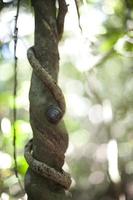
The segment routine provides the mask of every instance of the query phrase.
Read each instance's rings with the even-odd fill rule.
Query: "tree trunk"
[[[26,145],[25,150],[25,157],[29,165],[25,178],[25,189],[28,196],[28,200],[65,200],[69,198],[66,195],[65,190],[69,188],[71,181],[69,174],[68,174],[61,169],[64,163],[65,153],[68,146],[68,134],[62,119],[65,111],[65,103],[63,95],[60,89],[57,84],[59,65],[59,61],[58,42],[62,35],[63,31],[64,21],[65,15],[67,11],[67,6],[64,0],[58,0],[59,9],[57,14],[56,4],[56,0],[32,0],[32,4],[34,8],[35,14],[35,45],[28,50],[28,58],[31,65],[33,69],[30,91],[29,95],[30,105],[30,122],[32,127],[33,133],[33,139]]]

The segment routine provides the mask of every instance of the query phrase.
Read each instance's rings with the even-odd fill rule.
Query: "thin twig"
[[[18,38],[18,29],[17,25],[19,13],[20,5],[20,0],[18,0],[17,5],[17,10],[15,18],[14,36],[14,81],[13,98],[13,148],[14,146],[13,151],[14,163],[15,167],[14,168],[15,174],[17,178],[21,189],[23,190],[23,187],[18,175],[18,170],[17,159],[17,155],[16,150],[17,152],[16,145],[16,128],[17,112],[16,104],[17,90],[17,71],[18,59],[16,55],[16,51]]]
[[[75,2],[77,12],[78,18],[78,24],[81,31],[82,34],[82,28],[80,22],[80,16],[79,7],[77,1],[78,0],[74,0]]]

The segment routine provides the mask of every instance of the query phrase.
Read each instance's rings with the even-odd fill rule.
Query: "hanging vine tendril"
[[[18,0],[17,3],[17,9],[15,19],[14,36],[13,34],[14,40],[14,82],[13,99],[13,148],[14,146],[13,150],[14,164],[15,165],[14,168],[15,174],[18,180],[21,190],[23,190],[23,187],[18,175],[18,170],[17,159],[17,155],[16,151],[17,153],[16,144],[16,128],[17,112],[16,104],[17,90],[17,73],[18,59],[16,55],[16,51],[18,38],[18,29],[17,25],[19,13],[20,5],[20,0]]]

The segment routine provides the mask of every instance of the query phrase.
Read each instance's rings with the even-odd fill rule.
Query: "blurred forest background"
[[[63,90],[65,96],[67,107],[67,112],[65,116],[65,121],[69,134],[70,141],[68,150],[66,154],[66,158],[67,164],[63,167],[72,174],[73,179],[71,189],[73,200],[133,200],[133,0],[82,0],[78,1],[80,14],[80,22],[82,29],[82,33],[79,27],[78,17],[74,0],[66,0],[69,5],[65,23],[65,30],[63,39],[60,43],[60,65],[59,84]],[[3,8],[2,0],[0,6],[0,200],[26,199],[26,195],[21,190],[14,174],[13,147],[12,121],[13,111],[13,79],[14,75],[13,71],[14,65],[13,51],[14,47],[13,37],[14,27],[14,17],[16,14],[16,1],[6,1]],[[32,132],[29,123],[29,106],[28,95],[30,83],[31,69],[26,57],[26,52],[29,47],[33,45],[34,19],[34,14],[29,0],[21,0],[21,5],[18,23],[18,38],[17,55],[19,59],[18,64],[18,84],[17,107],[17,119],[16,123],[17,129],[17,152],[18,170],[20,177],[23,182],[25,172],[27,168],[26,162],[23,156],[24,147],[26,143],[32,136]]]

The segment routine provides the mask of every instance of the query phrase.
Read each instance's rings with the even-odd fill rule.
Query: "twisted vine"
[[[60,88],[57,83],[59,66],[59,60],[58,43],[62,36],[63,32],[64,24],[64,20],[67,10],[67,6],[65,0],[58,0],[58,14],[56,7],[56,0],[37,0],[39,1],[32,0],[32,4],[34,8],[35,14],[35,45],[29,49],[27,53],[28,59],[33,69],[30,91],[29,95],[30,105],[30,121],[33,132],[33,139],[29,141],[25,148],[25,152],[24,154],[29,166],[28,170],[25,177],[25,189],[28,195],[29,200],[39,199],[41,200],[64,199],[66,195],[64,189],[68,189],[70,187],[71,181],[70,175],[64,171],[63,171],[62,167],[64,163],[65,156],[64,155],[66,151],[68,144],[68,134],[63,121],[63,117],[65,112],[65,102],[64,97]]]
[[[29,49],[27,53],[28,59],[34,71],[37,75],[50,91],[53,96],[58,104],[60,108],[60,110],[57,110],[55,111],[60,113],[54,113],[54,116],[48,116],[52,113],[46,113],[49,121],[50,121],[53,123],[57,123],[58,120],[64,115],[65,111],[65,102],[64,97],[60,88],[59,87],[46,70],[41,66],[39,62],[36,58],[35,56],[33,47]],[[42,176],[46,177],[60,184],[67,189],[69,188],[71,183],[71,179],[69,174],[63,171],[60,173],[54,169],[55,168],[50,167],[44,163],[37,160],[33,158],[31,151],[32,151],[32,140],[30,140],[26,146],[25,149],[25,156],[26,160],[31,168],[36,172]]]
[[[46,177],[52,180],[61,185],[66,189],[68,189],[70,187],[71,181],[70,175],[64,171],[62,171],[62,173],[59,172],[53,168],[48,166],[48,165],[33,158],[32,154],[31,156],[32,147],[33,143],[32,145],[32,140],[30,140],[26,146],[25,149],[25,157],[29,165],[33,170],[34,171],[42,176]]]

